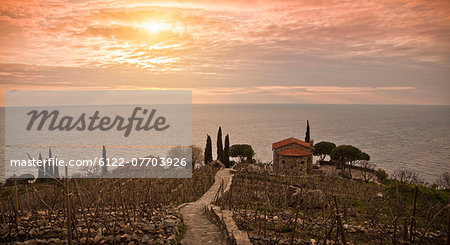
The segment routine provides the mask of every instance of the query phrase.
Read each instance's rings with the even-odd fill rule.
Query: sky
[[[91,89],[137,90],[146,89],[192,89],[193,103],[313,103],[336,104],[450,104],[450,1],[394,0],[324,1],[316,0],[276,1],[263,0],[253,1],[203,1],[199,0],[173,1],[28,1],[0,0],[0,100],[6,90]]]

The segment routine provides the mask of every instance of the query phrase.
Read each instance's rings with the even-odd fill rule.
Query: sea
[[[228,133],[231,144],[250,144],[256,153],[255,159],[265,163],[272,161],[272,143],[292,136],[304,140],[306,127],[308,120],[311,128],[311,138],[317,143],[324,141],[329,141],[339,145],[353,145],[370,155],[372,163],[390,173],[396,170],[407,169],[417,173],[421,179],[433,183],[443,172],[450,172],[450,106],[406,105],[341,105],[287,104],[193,104],[192,109],[192,143],[204,149],[207,135],[212,137],[214,154],[216,150],[217,128],[222,127],[223,139]],[[4,147],[4,107],[0,111],[1,118],[0,142]],[[136,154],[144,154],[141,148],[136,150]],[[1,159],[4,167],[4,155]]]
[[[255,158],[263,162],[268,162],[272,160],[272,143],[290,137],[294,137],[304,140],[308,119],[311,130],[311,137],[315,143],[326,141],[332,142],[338,145],[353,145],[370,155],[371,161],[379,168],[385,169],[389,173],[398,170],[407,169],[417,173],[423,180],[433,183],[442,173],[450,171],[450,106],[396,105],[323,105],[301,104],[223,104],[219,105],[193,105],[193,140],[195,144],[204,147],[207,134],[211,135],[214,149],[218,127],[222,127],[223,135],[229,134],[231,144],[250,144],[256,153]]]

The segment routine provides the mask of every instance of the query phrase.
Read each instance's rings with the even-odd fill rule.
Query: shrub
[[[436,183],[439,188],[446,190],[450,190],[450,172],[444,172],[437,181],[437,183]]]
[[[392,177],[393,179],[405,184],[409,184],[420,185],[424,184],[424,183],[419,177],[417,173],[404,169],[406,170],[395,170],[392,175]]]
[[[389,177],[388,173],[384,170],[379,168],[379,169],[376,170],[375,174],[377,178],[380,183],[384,183],[388,178]]]

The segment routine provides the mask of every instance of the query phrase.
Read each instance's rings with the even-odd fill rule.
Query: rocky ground
[[[266,218],[267,224],[264,220],[264,215],[259,215],[255,223],[255,212],[251,211],[242,211],[234,212],[233,218],[238,225],[240,229],[248,231],[250,241],[254,244],[260,245],[269,244],[274,244],[277,240],[276,244],[291,244],[292,227],[286,227],[283,232],[279,233],[270,228],[274,223],[279,227],[281,227],[287,223],[290,215],[276,216],[267,216]],[[362,244],[363,239],[365,244],[379,244],[379,239],[378,238],[383,236],[383,234],[394,234],[394,227],[388,226],[383,230],[370,228],[369,222],[365,222],[364,225],[359,225],[343,224],[343,227],[348,240],[348,244]],[[324,221],[320,219],[305,219],[297,218],[297,228],[296,232],[300,234],[304,233],[304,227],[309,227],[306,229],[316,231],[323,226]],[[441,242],[446,240],[446,233],[438,231],[431,232],[430,231],[425,234],[424,239],[424,244],[441,244]],[[322,244],[323,242],[316,239],[303,239],[296,237],[294,244],[308,245],[309,244]],[[420,231],[416,231],[415,238],[417,242],[423,235]],[[336,244],[335,240],[328,238],[326,244]],[[390,244],[392,240],[386,239],[386,242],[381,244]]]
[[[185,179],[72,179],[63,184],[58,181],[42,181],[38,183],[22,184],[11,186],[3,185],[0,189],[0,244],[63,244],[68,243],[70,237],[67,227],[72,227],[72,241],[81,244],[175,244],[180,242],[184,234],[185,229],[182,217],[177,208],[181,203],[187,203],[200,199],[213,183],[216,172],[221,168],[210,165],[194,170],[192,178]],[[67,213],[71,214],[72,225],[68,225]],[[70,213],[66,210],[69,201]]]
[[[149,216],[142,217],[138,220],[127,223],[115,221],[115,215],[121,216],[122,212],[112,212],[112,214],[102,218],[87,214],[89,221],[88,227],[83,219],[77,220],[77,229],[73,231],[73,240],[78,241],[84,244],[176,244],[182,235],[183,229],[182,220],[179,212],[172,208],[158,208]],[[30,214],[22,217],[19,222],[18,233],[14,226],[9,226],[9,230],[4,224],[0,230],[0,242],[15,241],[20,241],[12,244],[67,244],[67,229],[61,227],[65,219],[53,217],[52,222],[46,222],[48,218],[45,211],[38,211],[34,217]]]

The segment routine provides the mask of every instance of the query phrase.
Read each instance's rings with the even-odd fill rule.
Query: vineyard
[[[318,242],[325,244],[343,244],[349,242],[356,244],[399,244],[403,243],[428,244],[440,244],[446,241],[446,231],[448,227],[448,203],[449,193],[421,186],[417,188],[411,185],[398,183],[391,183],[387,185],[382,185],[343,178],[335,174],[326,174],[320,172],[299,176],[274,176],[263,170],[257,170],[253,168],[243,167],[235,175],[229,192],[222,196],[216,203],[219,207],[234,211],[234,218],[240,229],[248,232],[251,240],[254,244],[307,244]]]
[[[180,204],[197,200],[214,182],[214,177],[219,168],[211,166],[206,166],[193,172],[193,177],[189,179],[48,179],[37,183],[20,185],[16,183],[11,186],[2,187],[0,205],[0,242],[36,240],[45,243],[70,243],[75,240],[84,243],[140,243],[173,244],[180,240],[184,228],[181,217],[176,208]]]

